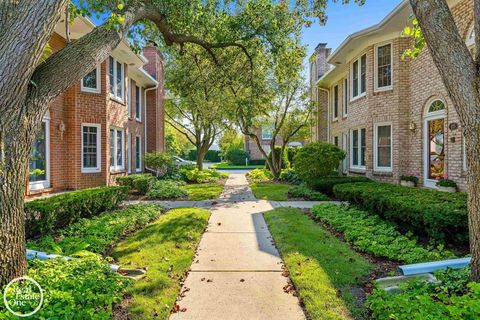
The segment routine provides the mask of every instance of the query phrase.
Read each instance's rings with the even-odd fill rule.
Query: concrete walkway
[[[272,238],[261,213],[271,210],[274,206],[268,201],[255,200],[244,174],[231,174],[226,184],[224,191],[212,209],[208,227],[201,240],[193,264],[182,289],[181,299],[178,303],[181,309],[186,308],[186,312],[179,312],[171,315],[170,319],[174,320],[193,319],[197,320],[234,319],[306,319],[296,297],[283,291],[289,278],[282,276],[282,262],[278,252],[272,243]]]

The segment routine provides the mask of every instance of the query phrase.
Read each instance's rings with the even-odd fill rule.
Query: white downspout
[[[328,89],[322,88],[319,87],[318,89],[327,93],[327,143],[330,143],[330,92]]]

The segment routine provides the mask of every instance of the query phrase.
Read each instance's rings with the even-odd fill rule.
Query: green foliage
[[[220,163],[210,167],[211,169],[215,168],[216,169],[228,170],[245,169],[257,169],[264,168],[264,165],[247,165],[249,166],[241,165],[234,165],[229,163],[223,162]]]
[[[263,166],[266,164],[266,160],[264,159],[250,159],[249,161],[249,165],[256,166],[256,165]]]
[[[366,210],[378,215],[389,221],[396,223],[403,230],[408,230],[420,236],[428,236],[431,240],[440,241],[452,241],[463,244],[468,243],[468,222],[467,195],[463,193],[447,193],[425,189],[416,189],[383,183],[356,183],[338,185],[334,187],[334,194],[338,199],[362,206]]]
[[[60,231],[59,235],[55,239],[50,236],[46,236],[34,242],[29,242],[27,246],[31,249],[66,255],[84,255],[86,251],[98,254],[103,254],[117,241],[124,235],[137,230],[156,218],[162,213],[163,208],[157,205],[143,204],[130,206],[125,209],[108,212],[94,218],[81,220]]]
[[[220,156],[221,152],[217,150],[208,150],[204,158],[205,161],[212,162],[220,162],[221,160]],[[187,160],[196,161],[197,159],[197,155],[198,153],[196,149],[190,149],[188,153]]]
[[[122,301],[124,289],[128,286],[129,281],[110,270],[109,266],[100,257],[91,256],[69,261],[62,258],[42,261],[37,259],[29,261],[27,275],[37,281],[43,289],[44,299],[42,307],[33,317],[37,319],[110,319],[113,305]],[[13,319],[11,312],[7,311],[2,303],[0,307],[0,319]]]
[[[145,173],[147,174],[136,174],[124,176],[120,176],[116,178],[117,183],[122,186],[126,186],[132,189],[135,189],[135,186],[134,181],[137,179],[141,179],[148,178],[152,177],[151,174]]]
[[[273,179],[273,175],[272,174],[269,170],[263,169],[254,169],[256,170],[249,171],[246,175],[249,180],[254,183],[266,182],[271,180]]]
[[[182,169],[181,168],[181,172],[184,176],[186,181],[190,183],[207,183],[216,182],[221,178],[223,178],[227,176],[227,175],[218,171],[214,169],[207,169],[201,170],[201,171],[196,168],[192,170]]]
[[[300,178],[305,181],[311,181],[317,178],[330,176],[333,175],[338,168],[340,161],[345,158],[345,152],[336,146],[332,144],[317,142],[319,143],[309,143],[298,151],[294,159],[295,166],[294,167]]]
[[[259,199],[277,201],[284,201],[288,200],[288,196],[289,186],[288,184],[272,183],[251,183],[251,188],[256,198]]]
[[[291,167],[295,166],[294,165],[294,159],[296,155],[301,148],[297,147],[288,147],[285,149],[287,156],[287,157]]]
[[[241,149],[228,149],[225,155],[225,159],[230,163],[234,165],[245,165],[246,163],[246,159],[250,160],[250,155],[245,151]]]
[[[218,198],[224,189],[223,185],[216,183],[211,183],[209,184],[189,184],[185,186],[185,190],[187,191],[188,195],[188,200],[193,201],[212,200]]]
[[[100,188],[87,189],[66,193],[48,198],[25,203],[26,225],[25,229],[27,238],[36,237],[46,235],[77,221],[82,218],[87,218],[95,216],[105,211],[113,209],[127,197],[128,187],[98,187]]]
[[[416,281],[406,284],[402,287],[402,292],[395,294],[390,294],[378,288],[374,290],[372,295],[368,298],[367,303],[368,307],[372,310],[373,319],[396,319],[400,320],[421,319],[449,320],[450,319],[480,319],[480,308],[478,302],[480,299],[480,283],[472,282],[468,283],[468,269],[461,269],[459,270],[452,270],[442,271],[435,273],[436,277],[443,282],[440,284],[436,284]]]
[[[319,192],[311,190],[310,188],[305,185],[299,185],[295,186],[290,186],[288,190],[288,194],[289,198],[304,199],[304,200],[315,201],[328,201],[331,199],[330,198],[323,194]]]
[[[288,157],[287,150],[285,149],[282,155],[282,148],[278,146],[276,146],[274,150],[275,154],[275,162],[276,160],[278,164],[281,157],[282,161],[281,169],[286,169],[290,168],[290,163]],[[271,162],[272,160],[272,153],[271,151],[268,155],[268,158]],[[265,168],[269,170],[268,163],[266,163]]]
[[[225,157],[229,151],[230,150],[239,149],[243,149],[244,147],[244,137],[240,134],[236,130],[232,128],[227,128],[222,135],[219,140],[219,144],[221,151],[223,157]]]
[[[448,187],[457,188],[457,185],[455,181],[449,179],[443,178],[439,180],[438,180],[436,184],[438,186],[444,187]]]
[[[167,319],[180,292],[181,286],[180,280],[183,280],[192,263],[199,240],[207,225],[210,214],[207,210],[191,208],[170,210],[168,214],[162,215],[152,224],[136,233],[117,245],[112,254],[119,265],[127,265],[131,268],[145,268],[147,272],[147,278],[131,283],[126,293],[132,296],[131,302],[128,306],[128,312],[136,319]]]
[[[301,180],[295,170],[290,168],[291,169],[286,169],[282,170],[280,174],[279,179],[281,181],[287,182],[295,184],[300,184],[301,182]]]
[[[139,177],[133,180],[133,185],[135,190],[136,190],[142,195],[146,195],[151,189],[156,179],[153,176],[149,175],[144,175],[141,177]]]
[[[414,186],[418,185],[418,181],[419,181],[418,177],[414,176],[404,176],[402,175],[400,179],[400,180],[412,182],[416,185]]]
[[[313,211],[314,216],[343,234],[346,241],[350,242],[358,249],[378,257],[383,257],[393,260],[410,264],[450,258],[455,257],[452,253],[445,251],[432,249],[428,250],[419,245],[416,241],[407,236],[402,235],[393,225],[387,223],[377,216],[355,209],[350,209],[333,204],[323,204],[314,206]]]
[[[309,181],[308,185],[313,189],[322,193],[330,196],[334,196],[333,190],[336,185],[348,183],[370,182],[371,181],[368,177],[339,176],[329,176],[331,177],[317,178]]]
[[[290,277],[298,292],[299,297],[304,303],[308,319],[326,320],[357,319],[367,318],[366,314],[361,305],[351,293],[360,286],[373,266],[346,244],[329,233],[297,209],[287,208],[280,208],[263,214],[284,262],[288,269]]]
[[[156,152],[152,153],[146,153],[144,161],[146,167],[155,171],[158,177],[161,177],[176,170],[177,166],[175,163],[172,155],[168,153],[164,152]]]
[[[402,55],[402,59],[409,57],[415,60],[423,50],[425,48],[426,42],[420,26],[416,17],[412,14],[409,18],[410,25],[405,27],[402,33],[402,37],[410,37],[414,39],[412,47],[404,51]]]
[[[187,195],[187,192],[184,187],[185,183],[181,181],[163,180],[157,180],[153,185],[151,190],[147,194],[150,198],[157,199],[176,199],[188,196]]]

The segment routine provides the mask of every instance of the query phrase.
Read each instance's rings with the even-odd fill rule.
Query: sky
[[[378,23],[394,8],[402,1],[400,0],[366,0],[366,3],[362,6],[352,3],[346,5],[342,4],[340,0],[335,3],[329,0],[327,10],[328,20],[326,26],[320,26],[317,21],[309,28],[305,28],[303,33],[302,40],[304,44],[308,46],[308,58],[313,52],[318,43],[327,43],[327,47],[332,48],[334,51],[348,35]]]

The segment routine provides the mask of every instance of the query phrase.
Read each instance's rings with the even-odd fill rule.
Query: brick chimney
[[[319,43],[315,49],[315,54],[314,52],[317,70],[316,68],[316,80],[320,79],[330,68],[331,66],[327,61],[327,59],[331,52],[331,48],[327,48],[327,43]]]

